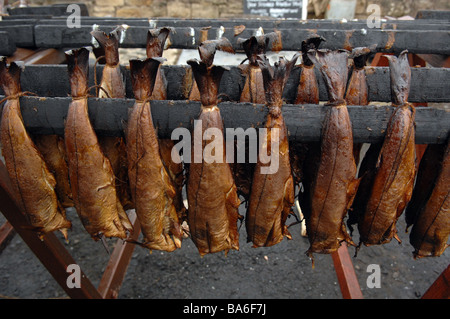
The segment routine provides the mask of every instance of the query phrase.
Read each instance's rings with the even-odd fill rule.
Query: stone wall
[[[171,1],[167,0],[96,0],[92,1],[82,0],[75,0],[72,2],[83,2],[87,4],[91,16],[108,17],[144,17],[148,18],[155,17],[198,18],[235,18],[244,17],[243,12],[243,0],[175,0]],[[361,18],[367,17],[366,9],[368,4],[374,3],[380,5],[382,16],[400,17],[406,15],[415,16],[418,10],[423,9],[441,9],[450,10],[450,0],[357,0],[356,17]],[[326,7],[329,0],[309,0],[310,4],[308,8],[308,18],[323,18]],[[32,0],[27,2],[31,5],[36,5],[60,3],[68,3],[71,1],[63,0]]]

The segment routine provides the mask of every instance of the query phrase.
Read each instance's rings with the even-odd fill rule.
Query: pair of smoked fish
[[[191,236],[201,255],[232,249],[239,250],[239,236],[237,226],[238,219],[242,219],[238,212],[240,203],[236,184],[243,186],[240,190],[249,200],[245,221],[247,233],[247,240],[252,242],[254,247],[271,246],[290,236],[285,223],[294,201],[294,186],[291,171],[287,131],[281,111],[283,90],[291,70],[295,63],[298,55],[290,61],[282,59],[272,67],[266,57],[260,54],[265,52],[268,37],[253,38],[243,44],[253,49],[246,49],[251,65],[241,68],[243,74],[249,76],[241,101],[250,100],[248,96],[260,96],[263,86],[269,112],[267,116],[265,127],[269,132],[260,143],[260,154],[270,155],[278,158],[279,164],[276,172],[264,173],[264,168],[268,168],[271,163],[264,163],[259,156],[252,175],[246,171],[239,179],[226,160],[226,156],[223,152],[223,161],[210,163],[204,159],[199,163],[190,163],[187,188],[188,200],[188,219]],[[200,93],[201,111],[199,118],[201,127],[194,127],[203,133],[210,128],[217,128],[223,135],[223,127],[217,97],[221,78],[225,68],[211,64],[216,49],[232,52],[232,48],[227,39],[204,41],[199,48],[201,61],[191,60],[187,62],[192,68],[197,86]],[[251,178],[251,189],[245,187],[249,187],[248,178]],[[260,90],[254,89],[261,84]],[[204,140],[201,148],[205,148]]]
[[[148,57],[146,61],[136,60],[130,60],[130,70],[132,85],[136,101],[129,113],[126,131],[126,143],[119,143],[115,145],[126,145],[123,149],[116,150],[124,159],[125,164],[120,166],[126,170],[124,175],[119,173],[128,184],[122,187],[130,191],[132,205],[135,209],[139,224],[144,236],[143,242],[139,244],[150,249],[172,251],[181,246],[182,233],[180,224],[183,211],[183,205],[181,196],[182,178],[182,166],[172,161],[171,152],[173,141],[159,140],[152,121],[150,106],[150,100],[161,99],[166,99],[166,85],[164,75],[160,69],[160,64],[164,62],[162,56],[165,42],[170,32],[168,28],[148,30],[146,53]],[[113,91],[119,89],[120,96],[113,93],[108,96],[113,97],[125,97],[125,93],[122,74],[119,66],[118,51],[120,32],[120,27],[108,35],[100,31],[93,31],[92,35],[98,40],[105,50],[106,65],[103,71],[101,87],[106,87],[106,91]]]

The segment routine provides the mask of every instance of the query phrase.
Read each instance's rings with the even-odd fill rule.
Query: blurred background
[[[213,19],[222,18],[238,18],[247,17],[250,15],[244,13],[244,5],[247,0],[176,0],[172,1],[164,0],[97,0],[93,1],[81,0],[77,0],[78,3],[85,3],[89,10],[90,16],[107,17],[167,17],[190,18],[209,18]],[[440,10],[450,10],[450,1],[446,0],[334,0],[308,0],[308,19],[316,19],[325,18],[327,14],[332,14],[331,10],[336,10],[344,8],[350,8],[347,12],[350,16],[354,15],[354,18],[361,19],[368,16],[367,10],[367,6],[371,4],[376,4],[380,6],[382,16],[387,16],[396,18],[404,16],[415,16],[419,10],[427,9]],[[32,1],[25,1],[30,5],[47,5],[70,2],[66,0],[34,0]]]

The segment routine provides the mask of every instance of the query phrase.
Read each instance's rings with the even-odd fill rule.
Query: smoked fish
[[[182,190],[185,180],[183,164],[180,158],[179,154],[172,154],[172,150],[175,144],[175,142],[171,139],[159,139],[159,144],[162,161],[172,181],[175,188],[176,194],[175,204],[177,212],[183,216],[179,217],[185,218],[185,209],[182,196]],[[147,36],[147,41],[146,50],[147,58],[162,57],[166,41],[172,29],[167,27],[156,29],[149,29]],[[154,86],[150,100],[167,100],[167,81],[164,72],[159,65]],[[171,156],[178,156],[175,160]]]
[[[321,152],[317,170],[314,174],[310,197],[311,211],[305,211],[307,233],[310,244],[307,255],[311,257],[313,253],[331,253],[337,250],[343,241],[354,246],[352,239],[345,229],[344,219],[355,195],[359,182],[355,177],[356,173],[356,166],[353,154],[353,138],[352,127],[344,98],[348,74],[347,67],[348,52],[344,50],[331,51],[327,50],[310,50],[307,55],[315,64],[319,66],[327,88],[328,95],[327,114],[323,126],[321,137]]]
[[[56,180],[55,190],[61,205],[65,208],[74,206],[69,178],[67,159],[64,140],[62,136],[52,134],[50,135],[35,135],[33,139],[37,148],[42,155],[50,171],[54,176]]]
[[[276,42],[279,37],[278,33],[273,32],[266,34],[257,36],[253,36],[248,39],[239,38],[237,43],[241,43],[247,57],[239,66],[242,76],[245,77],[245,81],[244,86],[240,94],[240,102],[248,102],[258,104],[265,104],[266,102],[264,91],[263,77],[257,61],[257,56],[261,54],[265,54],[267,50],[271,47],[272,42]],[[235,155],[235,160],[231,165],[237,188],[239,194],[248,202],[249,199],[253,172],[255,164],[247,162],[243,163],[239,163]],[[237,154],[237,148],[243,146],[235,144],[235,154]],[[248,147],[244,146],[246,154],[248,154]],[[247,60],[248,60],[248,64],[242,64]]]
[[[264,87],[268,111],[265,126],[267,133],[263,140],[259,142],[260,147],[258,159],[254,171],[248,209],[245,220],[248,241],[253,243],[253,247],[267,247],[277,244],[285,237],[292,239],[285,223],[294,206],[294,186],[290,163],[288,133],[281,110],[283,102],[282,98],[283,90],[292,69],[299,55],[295,54],[291,61],[286,61],[283,57],[272,67],[265,55],[260,55],[257,61],[262,71]],[[270,153],[270,161],[262,160],[262,156],[268,156]]]
[[[436,177],[433,189],[427,200],[418,213],[413,224],[410,235],[410,243],[415,249],[413,253],[414,258],[427,257],[435,257],[439,256],[449,247],[448,240],[450,233],[450,144],[448,140],[447,143],[440,145],[445,152],[441,158],[441,162],[433,168],[438,172]]]
[[[440,169],[438,169],[442,164],[446,148],[446,143],[441,144],[429,144],[426,148],[419,165],[416,178],[415,184],[410,202],[408,204],[405,210],[406,232],[409,227],[413,225],[417,217],[427,202],[434,188]]]
[[[302,42],[301,48],[302,58],[301,71],[298,88],[297,89],[297,95],[294,104],[319,104],[319,88],[314,69],[314,63],[308,56],[308,50],[317,50],[322,42],[327,40],[317,34],[312,35]]]
[[[68,232],[71,227],[71,222],[66,219],[65,211],[59,201],[55,190],[56,186],[55,178],[49,169],[43,157],[36,147],[26,129],[22,117],[19,98],[22,94],[20,82],[21,68],[13,61],[8,67],[6,57],[0,60],[0,83],[6,95],[6,102],[3,107],[1,119],[0,140],[2,147],[2,153],[14,192],[17,196],[16,202],[29,221],[32,229],[42,238],[47,233],[59,230],[67,240]]]
[[[161,58],[148,58],[144,60],[130,60],[130,69],[131,79],[136,101],[128,116],[126,136],[127,140],[128,170],[131,192],[137,216],[144,237],[141,245],[151,250],[173,251],[181,246],[182,233],[179,219],[174,202],[176,195],[175,189],[164,165],[161,158],[157,135],[152,119],[150,99],[160,63],[165,60]]]
[[[310,211],[310,197],[311,185],[314,179],[313,172],[316,172],[316,167],[319,161],[320,153],[320,142],[303,143],[299,142],[294,142],[290,144],[291,163],[294,181],[294,185],[299,188],[298,197],[298,201],[302,212],[306,210]],[[318,105],[320,101],[319,96],[319,85],[316,76],[314,62],[308,56],[308,50],[317,50],[322,42],[326,41],[324,38],[316,34],[314,34],[302,41],[301,47],[302,63],[300,66],[301,70],[297,92],[294,104],[314,104]]]
[[[407,101],[410,87],[411,72],[406,51],[402,51],[398,57],[392,56],[386,56],[389,61],[391,88],[394,110],[390,118],[382,146],[376,164],[372,187],[363,211],[358,212],[358,228],[360,236],[360,243],[367,246],[388,243],[394,237],[400,241],[397,235],[396,222],[411,199],[416,174],[415,159],[415,127],[414,123],[415,107]]]
[[[119,44],[121,35],[127,28],[121,25],[108,34],[100,30],[92,31],[91,34],[98,42],[104,50],[106,64],[104,65],[100,84],[101,90],[99,90],[98,97],[103,98],[126,98],[126,92],[124,78],[120,65],[119,52]],[[133,208],[128,179],[126,147],[124,138],[120,136],[107,136],[103,135],[98,137],[103,152],[110,162],[116,179],[116,189],[120,200],[125,210]]]
[[[103,153],[88,115],[88,90],[89,52],[86,47],[66,52],[72,100],[69,106],[65,127],[65,143],[68,160],[69,174],[75,207],[84,227],[94,240],[98,240],[104,237],[116,237],[124,239],[127,237],[126,231],[132,231],[132,226],[123,208],[116,191],[114,172],[109,160]]]
[[[408,205],[405,212],[407,227],[412,226],[411,232],[409,236],[410,243],[414,247],[413,258],[428,257],[437,257],[441,255],[449,245],[447,244],[450,231],[450,143],[449,138],[446,143],[440,144],[432,144],[428,145],[420,163],[415,186],[411,200]]]
[[[212,65],[212,60],[216,47],[208,41],[202,48],[203,53],[199,54],[205,58],[201,61],[188,59],[187,63],[191,66],[201,96],[201,111],[194,126],[189,173],[187,184],[188,208],[188,222],[191,238],[201,255],[223,251],[227,252],[231,249],[239,250],[239,236],[237,224],[238,219],[242,219],[238,212],[240,202],[230,166],[226,161],[225,146],[223,135],[224,130],[217,97],[221,78],[226,68],[219,66]],[[199,147],[203,155],[206,147],[210,147],[205,139],[196,140],[195,136],[203,137],[205,132],[212,132],[218,133],[210,143],[214,143],[214,149],[209,156],[202,156],[198,158],[195,153],[195,148]]]

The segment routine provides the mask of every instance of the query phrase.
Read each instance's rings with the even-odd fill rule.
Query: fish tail
[[[162,27],[164,28],[153,29],[149,29],[147,35],[147,42],[146,49],[147,57],[162,57],[166,41],[170,33],[173,29],[169,27]]]
[[[73,97],[79,97],[87,95],[88,83],[89,61],[89,50],[84,47],[82,48],[68,51],[65,53],[68,66],[69,79],[71,87],[71,93]]]
[[[411,74],[411,69],[409,63],[408,56],[407,52],[409,51],[405,50],[400,53],[398,57],[390,55],[385,55],[389,62],[390,75],[391,85],[391,91],[393,103],[397,105],[402,105],[407,102],[410,88]]]
[[[152,94],[155,83],[159,65],[166,60],[163,58],[156,57],[154,58],[148,58],[144,60],[134,59],[130,60],[130,72],[132,85],[135,95],[136,99],[142,100],[149,99]]]
[[[7,96],[18,94],[21,90],[20,82],[21,68],[17,63],[11,62],[9,66],[7,64],[7,57],[0,58],[0,84],[4,91]]]

